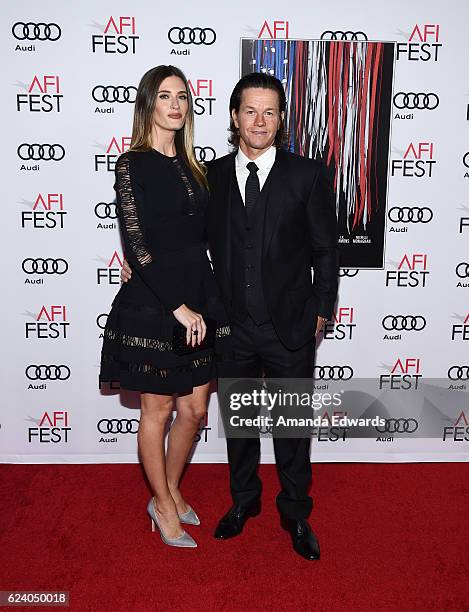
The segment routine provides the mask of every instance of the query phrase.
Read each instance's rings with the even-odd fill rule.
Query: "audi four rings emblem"
[[[434,110],[439,104],[439,98],[437,94],[433,93],[420,93],[408,92],[409,93],[399,92],[394,95],[393,100],[394,105],[399,109],[406,109],[413,110],[417,109],[421,110],[425,109],[430,110]]]
[[[364,32],[360,31],[355,32],[351,31],[324,31],[321,35],[321,39],[328,40],[356,40],[354,41],[363,40],[368,40],[367,36]]]
[[[195,154],[199,162],[207,162],[212,161],[216,158],[216,154],[215,150],[211,147],[205,147],[195,146],[194,149]]]
[[[43,259],[39,258],[36,259],[28,258],[22,261],[22,269],[27,274],[56,274],[60,275],[65,274],[68,270],[68,265],[67,261],[61,258],[56,259],[48,258]]]
[[[469,365],[452,365],[448,370],[448,378],[451,380],[469,380]]]
[[[464,262],[460,262],[457,266],[455,270],[458,277],[461,278],[468,278],[469,276],[469,263]]]
[[[428,207],[409,207],[405,206],[401,207],[394,206],[388,212],[388,218],[395,223],[399,222],[408,223],[427,223],[431,221],[433,217],[433,211]]]
[[[469,168],[469,152],[466,152],[464,156],[463,157],[463,162],[464,166]]]
[[[403,418],[392,418],[388,419],[385,419],[385,424],[383,427],[377,426],[375,428],[378,432],[383,433],[411,433],[415,432],[418,428],[418,423],[416,419],[412,418],[407,419]]]
[[[97,425],[97,429],[102,433],[129,433],[136,434],[138,430],[139,420],[135,419],[101,419]]]
[[[71,372],[69,367],[65,365],[29,365],[25,371],[26,377],[30,380],[39,380],[43,381],[48,380],[67,380],[70,376]]]
[[[319,380],[350,380],[353,376],[353,369],[349,366],[328,366],[315,366],[314,370],[316,373],[315,378]]]
[[[107,102],[111,103],[115,102],[120,103],[135,103],[137,88],[133,86],[112,86],[96,85],[92,91],[92,96],[95,101],[99,103]]]
[[[95,205],[94,211],[96,216],[101,219],[115,219],[118,217],[117,212],[117,208],[115,203],[110,203],[100,202]]]
[[[40,22],[36,23],[30,22],[25,23],[23,22],[16,22],[12,28],[12,35],[18,40],[26,40],[55,41],[59,39],[61,35],[61,28],[56,23],[44,23]]]
[[[35,144],[22,143],[17,150],[18,156],[23,160],[29,160],[40,161],[38,160],[48,161],[52,160],[59,161],[63,159],[65,155],[65,150],[63,146],[59,144],[41,144],[33,143]]]
[[[216,32],[211,28],[203,28],[197,27],[193,28],[187,27],[172,27],[168,32],[168,39],[174,44],[182,44],[187,45],[191,44],[198,45],[212,45],[216,39]]]
[[[104,313],[99,315],[98,315],[96,320],[97,326],[101,329],[105,329],[106,322],[107,320],[108,314]]]
[[[341,268],[339,271],[339,276],[342,277],[356,277],[359,271],[358,269],[351,269]]]
[[[426,326],[426,319],[420,315],[415,316],[409,315],[388,315],[383,318],[382,323],[383,328],[388,331],[394,330],[399,331],[422,331]]]

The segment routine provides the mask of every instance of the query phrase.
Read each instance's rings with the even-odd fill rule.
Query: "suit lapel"
[[[263,248],[263,257],[267,252],[279,218],[283,212],[285,195],[285,188],[288,179],[286,169],[286,153],[281,150],[277,150],[275,163],[272,167],[265,185],[267,189],[265,194],[260,193],[266,198],[266,205],[264,223]]]
[[[220,176],[220,194],[218,200],[218,204],[220,215],[220,220],[219,227],[222,228],[223,234],[220,238],[220,247],[228,276],[230,276],[231,256],[231,214],[233,181],[237,181],[235,170],[235,153],[232,153],[227,159]]]

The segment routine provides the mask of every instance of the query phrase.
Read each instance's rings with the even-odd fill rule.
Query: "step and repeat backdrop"
[[[3,94],[0,101],[3,122],[2,351],[2,400],[0,408],[0,460],[4,462],[137,462],[138,396],[118,389],[98,387],[99,358],[105,318],[119,286],[123,254],[118,229],[113,189],[115,160],[129,146],[136,87],[144,72],[157,64],[175,64],[185,71],[195,101],[197,157],[204,162],[228,153],[228,97],[241,74],[261,69],[282,79],[288,98],[288,131],[291,151],[325,160],[335,180],[342,260],[339,296],[334,317],[318,341],[316,382],[326,388],[329,381],[373,379],[410,393],[425,378],[438,379],[446,392],[446,405],[435,407],[441,426],[428,439],[410,435],[419,427],[419,415],[396,414],[370,439],[348,438],[346,430],[327,431],[312,440],[312,461],[465,461],[469,459],[469,408],[464,395],[469,378],[469,97],[467,11],[465,0],[357,3],[247,2],[214,4],[206,0],[174,7],[158,2],[31,2],[19,0],[2,3]],[[196,462],[226,462],[225,441],[219,432],[217,396],[212,394],[207,419],[201,426],[191,459]],[[273,462],[272,440],[264,439],[262,461]]]

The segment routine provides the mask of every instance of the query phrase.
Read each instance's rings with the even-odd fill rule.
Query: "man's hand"
[[[206,335],[206,325],[202,315],[194,311],[193,311],[184,304],[183,303],[180,307],[173,311],[173,315],[180,323],[186,327],[186,337],[187,345],[191,344],[194,348],[195,344],[200,344]]]
[[[318,335],[323,329],[328,319],[326,317],[318,316],[317,320],[316,333],[315,332],[316,338]]]
[[[124,259],[123,266],[121,270],[120,279],[121,277],[121,282],[125,283],[129,281],[132,275],[132,271],[126,259]]]

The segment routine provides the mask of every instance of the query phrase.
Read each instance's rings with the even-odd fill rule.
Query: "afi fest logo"
[[[355,318],[355,314],[356,310],[355,307],[339,307],[333,315],[332,321],[328,321],[323,328],[323,336],[325,340],[335,339],[336,340],[352,340],[354,329],[356,327]]]
[[[125,16],[121,16],[115,17],[111,16],[104,27],[96,24],[99,29],[103,30],[104,34],[93,34],[91,40],[93,53],[102,52],[106,54],[124,54],[128,53],[135,54],[136,50],[136,41],[140,39],[137,33],[135,17]]]
[[[437,163],[434,158],[434,146],[433,142],[419,142],[415,144],[411,142],[408,146],[404,154],[402,159],[392,159],[391,164],[392,176],[401,176],[404,178],[432,178],[433,166]]]
[[[101,146],[105,150],[105,154],[95,154],[94,159],[94,170],[97,172],[103,169],[109,172],[114,172],[117,158],[130,147],[131,137],[127,136],[121,137],[113,137],[107,146]]]
[[[123,258],[119,256],[120,255],[115,250],[110,260],[107,262],[106,267],[101,267],[97,268],[97,285],[105,284],[112,285],[116,285],[120,284],[120,272],[123,265]],[[108,261],[102,258],[98,258],[98,260],[103,261]]]
[[[37,426],[28,428],[28,443],[36,442],[43,443],[68,443],[71,430],[69,423],[68,411],[53,411],[51,412],[45,411],[39,419],[34,419],[30,417],[29,420],[37,423]]]
[[[469,419],[467,415],[466,417],[465,411],[461,411],[451,426],[445,426],[443,429],[442,441],[465,442],[469,442]]]
[[[406,390],[417,389],[419,380],[422,376],[421,371],[421,362],[420,358],[398,358],[392,367],[389,374],[380,375],[379,380],[379,389],[402,390]]]
[[[275,20],[271,22],[265,20],[257,36],[258,39],[264,38],[269,39],[289,39],[289,21],[281,20]]]
[[[469,341],[469,312],[464,316],[456,316],[463,322],[452,325],[451,338],[452,341]]]
[[[430,273],[428,269],[428,254],[420,253],[403,254],[403,256],[398,265],[396,270],[390,270],[386,271],[386,287],[391,286],[395,286],[400,288],[407,287],[415,288],[416,287],[425,287],[427,278]]]
[[[34,202],[30,202],[23,200],[22,204],[31,208],[30,210],[25,210],[21,211],[21,228],[44,229],[64,229],[64,220],[67,212],[64,208],[64,199],[62,193],[39,193]]]
[[[206,114],[210,116],[213,114],[213,105],[216,99],[213,95],[213,79],[188,79],[188,85],[193,97],[194,107],[194,113],[197,115],[202,115]]]
[[[21,93],[17,94],[17,111],[38,112],[43,112],[47,113],[52,112],[61,112],[61,101],[63,97],[61,93],[60,77],[57,75],[34,75],[29,85],[19,84],[19,86],[27,90],[27,93]]]
[[[37,315],[32,314],[35,322],[25,322],[25,339],[66,339],[68,328],[70,323],[67,319],[67,310],[65,305],[52,305],[48,307],[43,305]]]
[[[412,30],[408,36],[407,42],[401,43],[397,43],[396,48],[396,60],[421,61],[425,62],[432,61],[437,62],[439,59],[439,53],[440,49],[443,45],[440,41],[440,24],[415,24]]]

